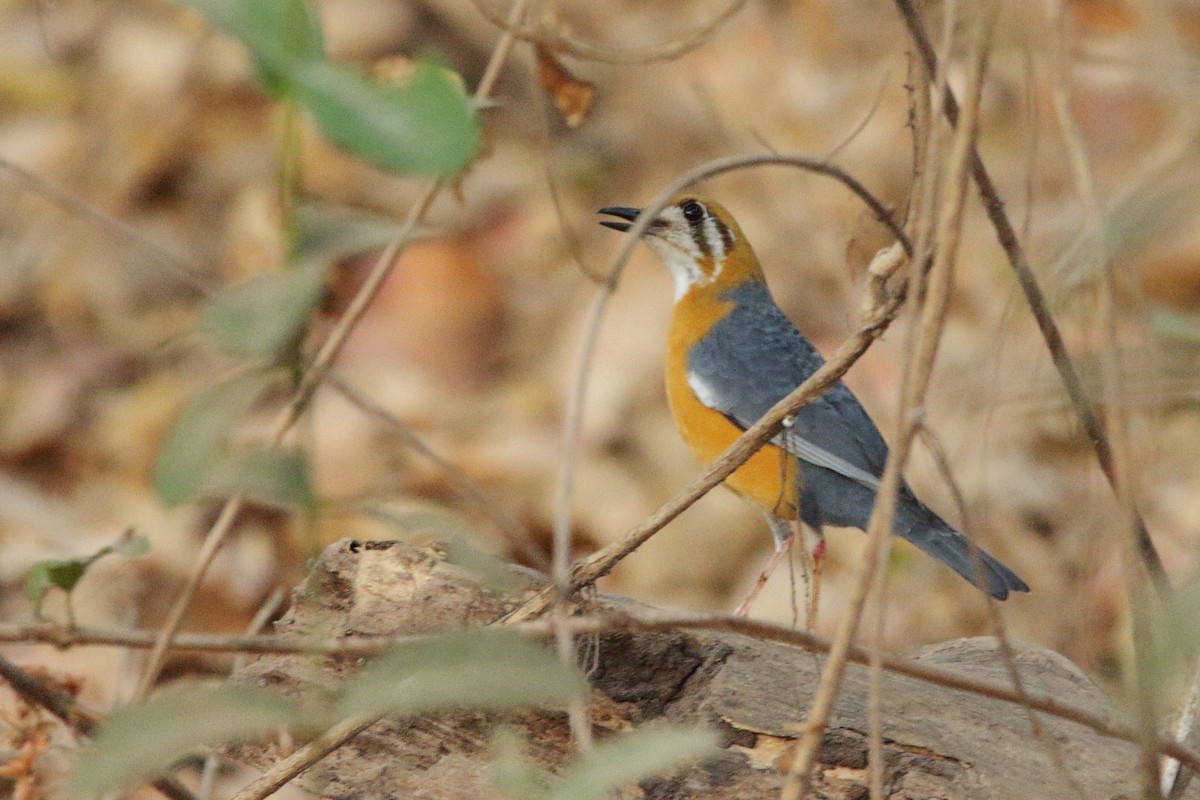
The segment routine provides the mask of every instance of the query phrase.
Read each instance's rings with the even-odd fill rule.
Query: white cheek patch
[[[646,242],[668,269],[674,280],[675,287],[674,300],[677,301],[684,296],[689,288],[704,278],[698,266],[700,255],[694,243],[689,239],[678,240],[676,236],[670,239],[655,237],[647,237]]]
[[[726,254],[726,250],[725,243],[718,228],[718,224],[714,218],[709,216],[704,219],[703,229],[708,251],[712,256],[715,263],[721,264]]]

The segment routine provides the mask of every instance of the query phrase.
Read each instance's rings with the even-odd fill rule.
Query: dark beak
[[[627,222],[618,222],[610,220],[601,220],[600,225],[622,232],[628,231],[633,221],[635,221],[641,212],[641,209],[628,207],[607,207],[599,210],[599,213],[614,216],[629,221]]]

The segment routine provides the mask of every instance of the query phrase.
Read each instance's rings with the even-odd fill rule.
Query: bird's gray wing
[[[774,303],[764,285],[750,282],[726,294],[736,305],[689,353],[688,382],[703,404],[719,411],[743,430],[758,420],[767,410],[801,384],[824,363],[823,358]],[[875,491],[887,457],[887,447],[876,427],[852,393],[839,381],[819,398],[798,411],[790,425],[772,441],[807,463],[824,467]]]

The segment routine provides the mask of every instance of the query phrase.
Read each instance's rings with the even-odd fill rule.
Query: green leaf
[[[460,567],[474,574],[487,588],[500,593],[514,590],[522,584],[506,562],[479,548],[465,535],[457,535],[446,542],[446,554],[447,562]]]
[[[303,261],[310,260],[328,264],[369,251],[382,249],[396,238],[401,226],[393,218],[356,209],[341,208],[322,203],[301,201],[296,207],[297,239],[295,246],[296,259]]]
[[[34,605],[34,613],[37,618],[42,619],[42,605],[50,588],[57,587],[68,592],[72,590],[85,573],[92,558],[69,560],[46,560],[35,563],[27,572],[24,588],[26,597]]]
[[[408,86],[390,86],[372,82],[356,71],[324,61],[297,63],[292,74],[296,99],[307,107],[324,136],[336,146],[386,171],[405,173],[413,172],[452,175],[462,170],[476,153],[480,136],[470,101],[448,71],[428,65],[420,65]]]
[[[508,729],[500,729],[493,738],[492,749],[492,757],[488,767],[490,781],[493,787],[503,794],[521,800],[543,800],[548,797],[548,773],[529,761],[524,755],[525,745],[523,737],[516,732]]]
[[[715,752],[717,745],[716,735],[711,731],[656,728],[619,736],[599,744],[582,759],[566,768],[561,774],[561,781],[550,794],[551,800],[607,800],[612,789],[697,760]]]
[[[301,450],[260,449],[232,453],[214,465],[205,476],[202,489],[205,494],[221,497],[242,494],[262,503],[286,508],[301,507],[312,508],[315,504],[315,494],[312,487],[307,456]]]
[[[150,552],[150,544],[148,538],[143,535],[134,535],[130,529],[118,541],[102,549],[97,555],[103,555],[111,553],[133,558],[145,556]]]
[[[70,593],[95,561],[108,554],[120,554],[129,557],[140,557],[149,552],[149,543],[145,536],[135,536],[130,529],[112,544],[102,547],[90,556],[65,560],[49,559],[35,563],[27,573],[24,587],[25,595],[35,605],[35,614],[40,617],[42,603],[46,594],[52,586]]]
[[[54,560],[41,562],[40,566],[44,567],[46,577],[50,584],[65,591],[73,590],[94,559],[79,559],[55,561]]]
[[[344,690],[339,707],[346,716],[390,713],[410,715],[449,709],[492,709],[526,706],[560,705],[586,697],[587,683],[576,668],[563,664],[552,652],[509,631],[475,630],[422,638],[399,646],[367,666]]]
[[[1185,315],[1173,310],[1160,306],[1151,306],[1149,314],[1149,327],[1158,335],[1192,345],[1200,344],[1200,323],[1189,315]]]
[[[214,745],[257,738],[279,727],[300,724],[303,716],[293,704],[284,698],[253,687],[229,685],[211,689],[188,689],[155,698],[143,704],[116,710],[98,730],[92,744],[80,756],[72,783],[72,796],[101,794],[128,786],[143,777],[163,772],[179,759],[204,745]]]
[[[267,372],[254,372],[217,385],[199,394],[186,405],[165,438],[155,465],[155,487],[163,503],[179,504],[192,498],[209,470],[218,459],[228,440],[234,426],[275,379],[275,374]]]
[[[361,507],[363,513],[399,530],[406,535],[418,530],[428,530],[440,536],[444,536],[447,561],[472,573],[489,589],[498,592],[509,592],[521,585],[521,581],[516,577],[506,562],[477,547],[472,541],[472,532],[458,516],[442,510],[421,508],[396,510],[375,504],[368,504]]]
[[[272,358],[295,339],[321,295],[326,271],[326,262],[309,261],[281,274],[258,276],[227,287],[205,305],[199,321],[199,328],[208,334],[225,353],[235,357]]]
[[[27,599],[39,609],[45,594],[53,584],[49,574],[48,561],[41,561],[34,564],[26,574],[24,589]]]
[[[249,49],[259,69],[264,86],[270,94],[279,95],[289,89],[291,72],[295,63],[311,60],[321,60],[325,57],[321,31],[318,20],[306,0],[183,0],[207,17],[211,24],[241,40]]]

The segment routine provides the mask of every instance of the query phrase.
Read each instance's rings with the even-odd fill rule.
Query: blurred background
[[[529,563],[497,530],[497,513],[516,520],[535,549],[548,553],[564,414],[587,310],[622,239],[596,224],[599,206],[647,204],[671,179],[711,158],[772,150],[833,158],[890,205],[904,209],[912,173],[906,38],[892,4],[862,0],[754,0],[704,36],[727,0],[538,3],[532,23],[569,44],[560,64],[595,91],[589,115],[573,127],[556,111],[528,43],[516,46],[484,115],[487,151],[436,205],[338,362],[338,373],[486,491],[493,515],[463,500],[447,472],[340,394],[323,389],[293,440],[310,452],[322,510],[310,521],[258,506],[244,511],[185,622],[185,630],[240,632],[274,588],[291,589],[320,545],[345,537],[440,541],[466,530],[479,548]],[[148,558],[102,560],[77,590],[74,613],[83,625],[156,627],[177,595],[218,504],[164,508],[150,481],[160,442],[184,402],[233,368],[194,327],[206,292],[281,267],[280,110],[259,89],[246,50],[184,7],[163,1],[0,3],[0,588],[6,622],[32,618],[21,581],[34,561],[87,555],[132,526],[153,544]],[[1200,172],[1197,168],[1196,3],[1077,1],[1058,8],[1027,3],[1003,9],[987,81],[979,144],[1090,389],[1101,395],[1105,262],[1112,266],[1121,382],[1108,398],[1130,412],[1130,470],[1140,508],[1176,584],[1192,581],[1200,538],[1200,315]],[[1127,537],[1117,505],[1078,426],[973,190],[951,310],[926,414],[965,500],[972,535],[1033,587],[1001,607],[1008,633],[1057,650],[1112,687],[1127,669]],[[623,274],[600,333],[583,426],[572,527],[577,556],[621,537],[699,473],[668,414],[660,371],[672,291],[666,271],[641,247]],[[780,167],[735,172],[698,189],[731,208],[760,255],[779,302],[827,354],[857,328],[865,265],[889,239],[848,191],[827,179]],[[744,596],[772,549],[759,514],[721,488],[702,500],[621,565],[601,588],[662,606],[729,611]],[[324,336],[370,268],[378,245],[424,190],[425,180],[385,175],[338,153],[305,126],[300,146],[305,209],[334,261],[313,342]],[[332,56],[367,68],[394,57],[435,57],[475,86],[500,33],[468,0],[324,0],[318,6]],[[984,598],[944,567],[899,542],[890,561],[885,641],[895,651],[990,630]],[[4,651],[79,677],[83,698],[103,706],[129,694],[140,653],[11,645]],[[885,433],[892,434],[908,316],[903,316],[846,378]],[[864,536],[831,529],[818,630],[832,632],[846,603]],[[920,495],[953,523],[963,519],[927,448],[917,446],[907,475]],[[787,570],[778,572],[752,614],[787,624],[792,618]],[[1067,109],[1095,182],[1088,195],[1071,172],[1061,110]],[[227,659],[178,656],[166,675],[227,670]],[[618,64],[620,54],[693,43],[678,59]],[[263,437],[272,407],[248,417],[242,435]],[[495,17],[507,7],[478,0]]]

